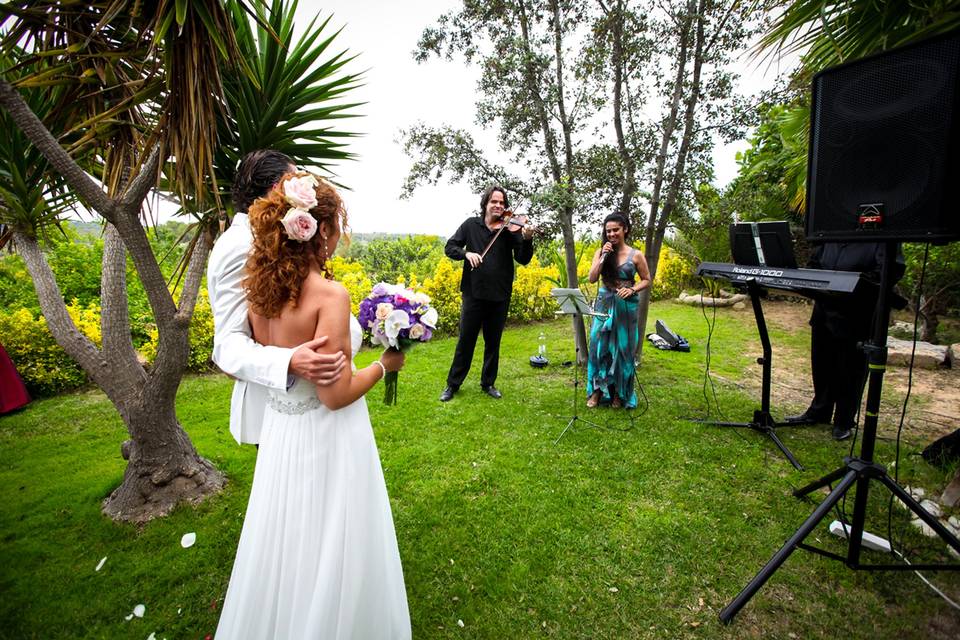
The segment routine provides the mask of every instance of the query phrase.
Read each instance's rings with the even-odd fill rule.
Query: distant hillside
[[[382,240],[386,241],[395,240],[402,238],[423,236],[430,237],[437,237],[436,234],[402,234],[394,233],[372,232],[366,233],[352,233],[351,236],[352,241],[357,242],[368,243],[375,240]]]

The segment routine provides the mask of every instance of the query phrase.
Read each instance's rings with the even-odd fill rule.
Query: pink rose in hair
[[[315,187],[318,186],[318,182],[314,176],[310,175],[294,177],[284,180],[283,187],[284,195],[285,199],[293,208],[308,211],[317,206],[317,201]]]
[[[309,240],[316,234],[317,228],[317,221],[309,212],[299,209],[291,208],[281,221],[288,237],[293,240],[300,242],[304,242]]]

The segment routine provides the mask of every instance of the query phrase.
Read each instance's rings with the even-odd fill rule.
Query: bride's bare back
[[[291,301],[284,307],[279,316],[271,318],[261,316],[251,311],[249,317],[255,340],[260,344],[288,348],[295,347],[314,339],[323,308],[322,300],[333,293],[333,289],[342,287],[335,283],[328,281],[318,272],[312,270],[304,281],[295,307]],[[349,340],[347,335],[345,354],[349,361],[351,356]],[[331,343],[335,339],[331,335]]]

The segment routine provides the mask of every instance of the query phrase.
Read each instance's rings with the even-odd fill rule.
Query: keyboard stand
[[[763,350],[763,356],[757,359],[757,363],[762,365],[761,408],[754,411],[752,422],[732,422],[701,420],[691,420],[694,422],[723,427],[743,427],[752,429],[768,436],[797,470],[804,469],[776,434],[775,427],[788,426],[797,426],[793,423],[781,422],[776,422],[770,412],[770,396],[772,352],[771,345],[760,301],[761,287],[751,278],[746,284],[752,304]]]

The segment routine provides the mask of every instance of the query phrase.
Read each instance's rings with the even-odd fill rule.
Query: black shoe
[[[834,440],[839,441],[846,440],[852,436],[851,429],[852,428],[838,425],[834,425],[832,429],[832,435]]]
[[[807,411],[799,415],[785,417],[785,423],[792,425],[810,425],[829,422],[829,418],[823,419],[820,417]]]
[[[494,399],[498,399],[502,398],[501,392],[492,385],[487,386],[481,386],[482,391]]]
[[[457,387],[450,386],[448,385],[443,391],[440,395],[439,400],[442,402],[446,402],[452,399],[454,395],[457,391]]]

